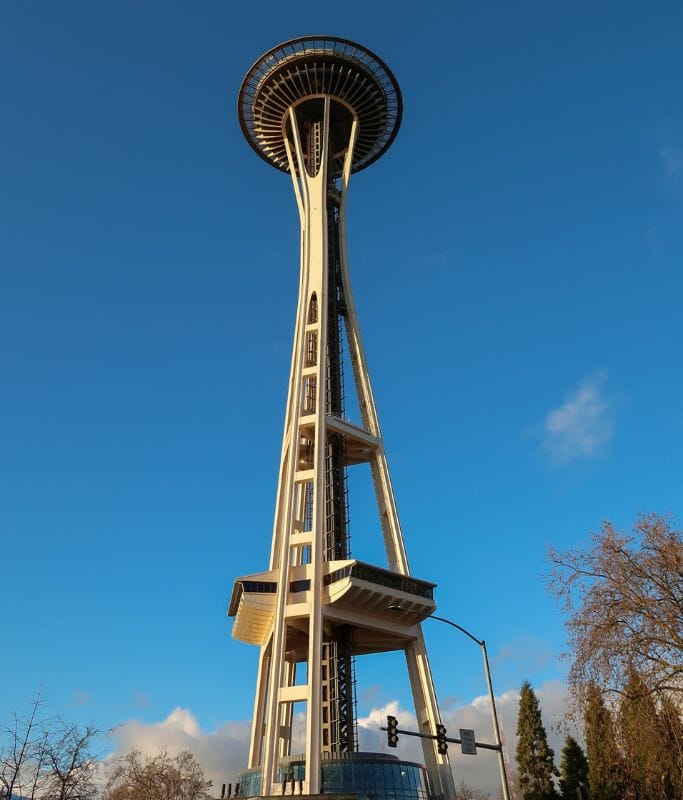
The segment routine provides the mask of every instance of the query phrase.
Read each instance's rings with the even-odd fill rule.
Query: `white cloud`
[[[136,749],[153,756],[162,746],[172,754],[187,749],[195,754],[219,793],[222,782],[235,782],[238,773],[246,766],[251,722],[229,722],[210,732],[202,731],[197,720],[189,710],[177,707],[166,719],[158,723],[148,724],[133,720],[117,728],[114,734],[117,754]],[[380,706],[372,708],[367,715],[358,719],[359,750],[391,752],[407,760],[423,761],[419,738],[401,736],[395,752],[386,749],[386,733],[380,731],[389,714],[396,716],[401,727],[416,730],[416,720],[413,712],[403,708],[395,700]],[[479,749],[477,756],[463,756],[458,745],[451,744],[449,750],[456,783],[463,781],[498,798],[500,786],[497,759],[495,752]],[[452,707],[443,712],[443,721],[450,736],[458,737],[459,728],[474,729],[478,741],[493,742],[492,723],[488,696],[478,696],[467,703]],[[554,748],[557,763],[565,734],[558,731],[568,699],[566,687],[558,681],[550,681],[536,688],[550,745]],[[517,689],[506,691],[495,697],[501,730],[510,760],[513,764],[516,741],[515,734],[519,695]],[[301,725],[302,715],[296,714],[295,730]],[[576,730],[569,729],[569,733],[576,736]]]
[[[499,797],[500,783],[498,762],[496,752],[479,749],[476,756],[463,756],[457,744],[449,744],[449,754],[456,784],[462,781],[489,794],[494,798]],[[474,729],[477,741],[493,743],[492,719],[488,695],[474,697],[470,702],[447,710],[442,710],[442,719],[450,737],[458,738],[459,728]],[[535,689],[541,706],[543,720],[550,745],[554,750],[557,764],[564,739],[563,715],[568,701],[568,693],[565,685],[558,681],[549,681]],[[400,707],[395,700],[381,707],[372,709],[366,717],[358,720],[360,748],[373,750],[384,749],[386,733],[379,733],[379,727],[386,724],[386,715],[391,714],[398,718],[400,727],[416,730],[415,714]],[[519,689],[510,689],[496,696],[495,702],[502,736],[506,749],[507,756],[514,768]],[[419,739],[399,736],[399,742],[395,753],[404,759],[423,761]],[[578,739],[582,738],[571,725],[567,731]],[[382,747],[377,746],[377,739],[381,737]]]
[[[192,752],[202,764],[208,779],[212,780],[215,788],[219,791],[222,783],[235,782],[238,773],[246,767],[251,722],[228,722],[210,733],[202,731],[197,720],[188,709],[176,708],[161,722],[150,724],[132,720],[116,728],[113,734],[117,750],[111,757],[136,749],[147,755],[154,755],[163,747],[173,754],[186,750]]]
[[[361,732],[376,729],[381,725],[386,725],[386,720],[388,715],[398,716],[399,712],[401,715],[400,724],[403,726],[411,725],[415,726],[416,722],[415,715],[409,712],[404,709],[400,709],[398,701],[393,700],[380,707],[376,707],[372,709],[367,716],[358,718],[357,723]]]
[[[542,447],[551,462],[556,465],[563,465],[577,459],[591,459],[605,452],[606,447],[613,437],[614,429],[611,404],[603,390],[605,375],[601,370],[582,381],[576,390],[559,406],[547,413],[542,425]]]

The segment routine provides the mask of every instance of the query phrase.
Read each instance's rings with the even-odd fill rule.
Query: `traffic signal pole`
[[[446,737],[446,727],[440,726],[443,731],[435,735],[430,735],[398,728],[389,721],[397,722],[395,717],[388,717],[388,727],[380,727],[380,730],[388,732],[388,746],[393,747],[397,747],[398,738],[398,734],[415,737],[431,739],[448,743],[463,744],[462,738]],[[502,745],[475,741],[475,746],[484,749],[498,751],[502,751]]]

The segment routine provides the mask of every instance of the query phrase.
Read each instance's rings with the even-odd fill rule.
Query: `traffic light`
[[[446,735],[447,731],[443,724],[436,724],[436,730],[437,752],[441,755],[446,755],[448,748],[448,744],[446,740]]]
[[[398,738],[398,721],[396,717],[389,715],[387,718],[387,729],[388,747],[397,747]]]

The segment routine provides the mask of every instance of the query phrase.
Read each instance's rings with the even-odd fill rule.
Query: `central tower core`
[[[248,769],[240,781],[240,795],[281,795],[289,781],[299,781],[304,793],[384,794],[378,785],[368,786],[363,764],[383,762],[391,774],[391,795],[398,800],[421,800],[452,795],[453,783],[447,756],[438,754],[434,740],[422,739],[426,768],[388,756],[358,753],[354,692],[354,658],[392,650],[405,650],[419,731],[434,735],[440,718],[419,620],[434,610],[433,583],[411,578],[350,284],[345,233],[345,212],[350,176],[378,159],[391,144],[400,126],[402,107],[399,86],[389,69],[375,54],[351,42],[333,37],[303,37],[273,48],[253,65],[242,84],[238,104],[240,123],[248,142],[261,157],[292,177],[301,225],[301,264],[299,294],[269,569],[235,580],[228,614],[234,617],[233,637],[261,646]],[[365,463],[370,465],[388,565],[374,567],[351,558],[346,470]],[[360,420],[351,422],[345,413],[344,354],[348,354]],[[291,753],[294,704],[305,703],[305,752]],[[343,780],[332,767],[338,763],[353,767]]]

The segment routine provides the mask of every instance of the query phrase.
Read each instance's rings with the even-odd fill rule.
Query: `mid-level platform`
[[[414,633],[413,626],[435,610],[433,595],[435,584],[354,560],[326,562],[322,596],[324,626],[329,634],[337,625],[351,625],[354,629],[353,654],[358,655],[402,649]],[[278,572],[274,570],[238,578],[235,582],[227,615],[235,618],[232,635],[240,641],[260,646],[264,644],[272,624],[275,608]],[[295,579],[291,581],[286,612],[288,627],[287,653],[290,660],[297,661],[306,659],[306,643],[311,584],[308,564],[291,569]],[[389,609],[400,605],[400,613]]]

